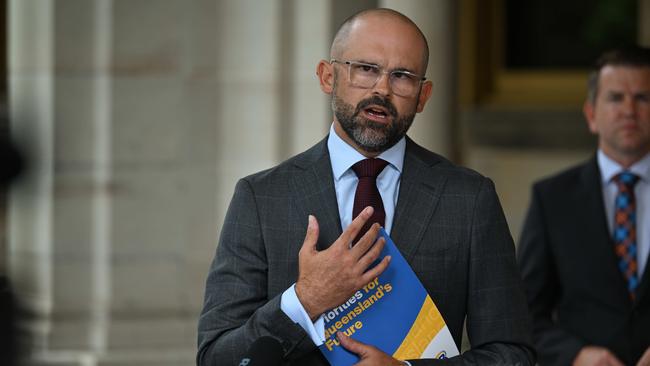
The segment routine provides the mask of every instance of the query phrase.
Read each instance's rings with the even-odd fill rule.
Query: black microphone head
[[[239,366],[279,366],[282,364],[284,351],[280,342],[275,338],[268,336],[263,336],[254,341],[240,362]]]

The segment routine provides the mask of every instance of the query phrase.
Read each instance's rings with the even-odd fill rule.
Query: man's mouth
[[[625,120],[621,121],[619,125],[622,130],[637,130],[639,126],[638,122],[636,120],[630,119],[629,120]]]
[[[384,108],[379,106],[371,106],[369,107],[364,109],[364,113],[369,117],[373,119],[381,120],[385,120],[389,115],[388,111]]]

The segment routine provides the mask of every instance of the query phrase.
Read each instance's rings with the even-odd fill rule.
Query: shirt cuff
[[[295,291],[295,284],[294,284],[284,292],[281,297],[281,310],[291,319],[305,330],[316,346],[322,345],[324,341],[324,319],[322,315],[313,323],[300,302]]]

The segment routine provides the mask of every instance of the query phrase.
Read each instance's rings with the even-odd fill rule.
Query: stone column
[[[452,0],[379,0],[379,6],[394,9],[401,12],[412,19],[420,28],[427,38],[430,51],[430,55],[426,78],[433,82],[433,93],[424,111],[417,116],[409,134],[414,140],[427,148],[453,159],[458,158],[456,151],[458,147],[455,141],[455,125],[457,118],[457,16],[457,2]]]
[[[17,140],[29,151],[27,176],[11,193],[9,256],[9,269],[24,316],[19,321],[30,354],[26,364],[89,365],[180,365],[193,363],[196,338],[195,327],[208,260],[204,252],[199,267],[192,260],[192,248],[209,246],[212,254],[216,233],[217,145],[215,58],[204,60],[202,50],[216,51],[213,40],[214,26],[219,11],[213,1],[144,0],[136,2],[121,0],[16,0],[10,2],[10,57],[9,68],[12,129]]]
[[[58,3],[52,0],[10,1],[10,56],[9,67],[11,124],[16,138],[27,151],[28,168],[25,180],[18,183],[11,195],[9,264],[21,310],[27,315],[20,320],[21,334],[27,348],[33,352],[29,361],[37,363],[93,364],[106,347],[110,292],[109,243],[110,205],[108,188],[110,177],[110,83],[107,72],[110,46],[111,1],[70,1]],[[65,22],[78,15],[74,22]]]
[[[193,365],[197,318],[201,307],[206,274],[216,246],[220,227],[237,178],[269,167],[321,139],[329,125],[327,99],[321,94],[314,70],[319,59],[327,56],[330,37],[328,3],[319,1],[192,0],[10,0],[10,65],[9,69],[12,130],[20,143],[29,149],[30,167],[25,180],[11,192],[9,254],[9,269],[22,307],[29,316],[20,320],[30,354],[27,365]]]
[[[52,249],[52,198],[54,189],[53,174],[54,167],[53,124],[53,57],[54,41],[52,36],[53,26],[53,1],[12,1],[8,4],[9,36],[9,58],[8,62],[10,113],[10,120],[13,137],[31,159],[29,169],[10,193],[8,223],[8,270],[23,311],[29,316],[29,320],[20,324],[24,334],[30,334],[29,342],[40,348],[45,347],[50,326],[49,317],[52,311],[51,273],[52,269],[51,255]]]
[[[331,123],[330,98],[320,90],[319,82],[316,73],[316,65],[322,59],[328,59],[332,31],[330,27],[331,10],[330,1],[312,0],[283,0],[282,3],[291,5],[292,27],[283,26],[283,34],[288,35],[283,47],[290,60],[283,61],[284,73],[290,84],[290,92],[284,95],[288,108],[280,120],[281,125],[288,122],[289,126],[284,130],[287,148],[279,154],[281,159],[303,151],[322,139],[329,129]]]

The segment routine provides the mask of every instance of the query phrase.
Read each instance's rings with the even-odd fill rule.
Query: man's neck
[[[381,152],[369,152],[363,149],[354,142],[343,129],[340,123],[335,120],[334,123],[334,130],[337,135],[345,142],[352,147],[361,154],[367,158],[374,158],[381,154]]]
[[[650,148],[644,151],[637,152],[628,154],[622,153],[617,153],[605,148],[600,147],[601,151],[610,159],[614,161],[626,169],[629,168],[636,163],[644,158],[650,152]]]

